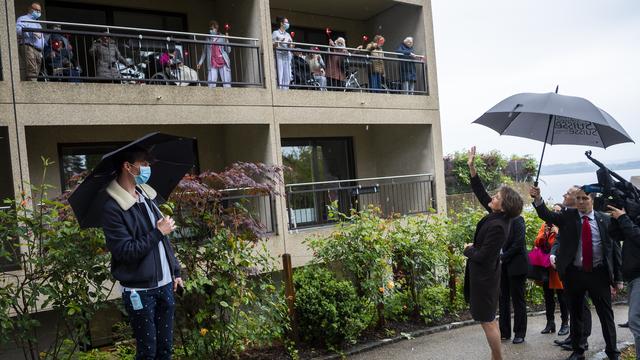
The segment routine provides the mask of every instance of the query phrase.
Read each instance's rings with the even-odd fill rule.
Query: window
[[[118,148],[127,144],[126,142],[115,142],[111,143],[63,144],[59,144],[59,151],[58,149],[61,181],[61,189],[69,190],[69,181],[72,176],[82,174],[87,172],[94,168],[100,161],[102,156]]]
[[[81,174],[91,171],[100,161],[102,156],[119,148],[130,142],[104,142],[102,143],[74,143],[58,144],[58,151],[61,181],[61,189],[69,190],[69,181],[72,176]],[[193,150],[196,155],[195,171],[199,173],[199,162],[197,148],[197,141],[195,141]]]
[[[328,222],[327,206],[334,201],[338,201],[340,211],[348,212],[353,203],[351,193],[339,188],[349,183],[337,183],[332,181],[353,179],[355,175],[355,169],[352,142],[352,138],[313,138],[309,139],[282,139],[283,164],[291,169],[285,172],[285,184],[314,183],[309,185],[291,187],[287,187],[287,198],[291,223],[295,222],[297,226],[311,226]]]
[[[14,191],[14,184],[13,179],[9,144],[8,131],[8,127],[0,127],[0,168],[2,169],[0,172],[0,201],[0,211],[5,211],[6,209],[4,202],[5,199],[14,199],[15,196]],[[4,258],[0,258],[0,269],[4,271],[16,270],[20,268],[18,259],[12,259],[15,261],[10,261]],[[14,244],[15,248],[13,249],[17,249],[18,240],[16,239]],[[5,243],[5,246],[10,245]]]

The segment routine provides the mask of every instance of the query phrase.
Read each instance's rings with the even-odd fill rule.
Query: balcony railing
[[[277,224],[275,208],[275,199],[270,195],[246,193],[245,189],[230,189],[222,191],[225,195],[221,198],[222,203],[225,208],[238,207],[246,209],[251,216],[260,224],[261,224],[266,234],[273,234],[277,233]]]
[[[318,182],[291,184],[286,185],[286,194],[289,219],[289,229],[293,230],[301,228],[318,226],[331,223],[327,212],[332,202],[337,201],[339,210],[347,214],[351,209],[362,210],[371,205],[379,206],[384,216],[399,214],[405,215],[423,213],[427,213],[432,209],[436,209],[435,196],[435,183],[432,174],[416,174],[410,175]]]
[[[373,54],[366,50],[354,48],[339,48],[331,46],[293,42],[288,44],[294,47],[280,47],[281,42],[276,42],[274,50],[275,54],[277,84],[280,89],[293,89],[374,92],[414,95],[429,95],[426,70],[425,56],[406,56],[400,53],[380,51]],[[291,69],[290,83],[286,85],[287,77],[279,68],[288,57]]]
[[[263,70],[258,39],[240,37],[181,32],[171,32],[149,29],[73,23],[42,21],[31,21],[41,25],[43,29],[23,28],[24,33],[41,33],[45,40],[39,74],[29,74],[23,60],[20,67],[26,80],[77,82],[98,82],[190,86],[188,85],[235,87],[263,87]],[[216,54],[217,63],[212,61],[211,52]]]

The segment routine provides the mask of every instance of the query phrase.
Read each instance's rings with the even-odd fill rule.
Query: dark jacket
[[[169,241],[151,222],[144,204],[139,203],[114,180],[107,188],[107,193],[110,195],[103,208],[103,229],[106,239],[106,244],[112,256],[111,271],[114,278],[120,282],[122,286],[132,288],[148,288],[155,287],[162,278],[162,271],[158,243],[162,242],[166,252],[173,278],[180,277],[180,267]],[[145,190],[150,197],[145,199],[158,219],[162,216],[151,202],[155,201],[155,191],[146,185]]]
[[[513,276],[526,275],[528,271],[528,259],[525,240],[526,229],[524,219],[522,216],[518,216],[511,221],[511,225],[509,235],[502,249],[501,262],[502,260],[502,267],[506,269],[508,275]]]
[[[625,281],[630,281],[640,276],[640,227],[633,223],[633,222],[628,215],[623,215],[617,219],[618,226],[623,238],[622,253],[622,273]]]
[[[400,81],[416,81],[416,66],[414,62],[400,61]],[[398,58],[409,60],[415,60],[411,55],[414,51],[413,47],[407,47],[403,42],[396,51],[396,52],[404,54]]]
[[[500,250],[506,241],[510,226],[510,219],[502,213],[489,212],[477,225],[474,237],[473,246],[466,249],[463,254],[468,258],[465,273],[465,282],[464,291],[465,299],[470,303],[471,313],[474,319],[478,321],[493,321],[498,304],[498,298],[500,279]],[[472,189],[485,208],[492,199],[485,190],[478,177],[471,177]]]
[[[557,249],[556,260],[556,267],[561,278],[564,279],[567,268],[575,259],[579,243],[581,240],[581,234],[582,222],[578,210],[574,208],[567,208],[557,213],[549,210],[543,201],[539,206],[534,206],[539,217],[543,220],[554,224],[558,226],[559,230],[558,238],[562,238]],[[609,231],[611,224],[611,218],[607,214],[595,211],[595,218],[598,224],[599,231],[603,249],[603,259],[608,271],[610,284],[614,285],[622,280],[621,250],[618,241],[610,236]]]

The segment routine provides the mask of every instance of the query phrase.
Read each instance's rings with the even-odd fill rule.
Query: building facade
[[[256,209],[270,231],[269,247],[275,256],[290,252],[295,267],[306,263],[311,257],[301,241],[311,233],[327,230],[326,204],[337,199],[343,208],[377,204],[386,212],[413,213],[445,208],[445,196],[441,136],[431,4],[429,0],[327,0],[318,2],[286,0],[187,0],[183,1],[103,0],[43,1],[42,31],[23,29],[27,33],[41,33],[46,40],[41,70],[35,77],[26,73],[21,41],[16,35],[16,18],[25,14],[30,1],[10,0],[0,5],[0,58],[1,62],[0,103],[0,196],[7,198],[26,190],[24,184],[45,182],[62,187],[72,173],[90,168],[101,155],[144,134],[155,131],[197,138],[198,169],[219,171],[237,161],[260,162],[291,167],[277,199],[258,199]],[[285,47],[273,43],[276,15],[289,19],[292,42]],[[209,35],[210,20],[217,20],[219,30],[230,34],[226,41],[214,46]],[[281,57],[291,62],[291,83],[285,84],[276,70]],[[385,36],[384,52],[368,52],[365,47],[378,33]],[[396,53],[404,38],[413,37],[415,57]],[[43,180],[41,156],[56,161]],[[226,70],[229,76],[210,81],[207,73],[215,66],[220,74]],[[340,37],[346,39],[346,50],[329,44]],[[119,53],[102,53],[98,46],[115,47]],[[311,60],[319,57],[325,66],[314,66]],[[405,88],[407,80],[416,87]]]

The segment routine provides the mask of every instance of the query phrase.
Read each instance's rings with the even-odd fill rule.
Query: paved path
[[[421,337],[410,340],[403,341],[350,357],[351,359],[372,360],[382,360],[447,359],[451,360],[460,359],[490,359],[490,353],[482,330],[479,324]],[[566,359],[571,352],[561,350],[558,346],[552,345],[553,340],[559,338],[554,334],[544,335],[540,333],[546,323],[545,315],[528,317],[528,333],[524,344],[515,345],[508,341],[503,342],[504,359],[537,360],[535,359],[553,360]],[[593,325],[592,334],[589,338],[590,349],[586,356],[589,358],[604,349],[605,344],[602,338],[600,324],[594,308],[592,309]],[[627,321],[627,307],[623,305],[614,306],[614,315],[616,324]],[[617,327],[618,342],[632,342],[633,338],[629,330]],[[560,314],[556,314],[558,323]]]

